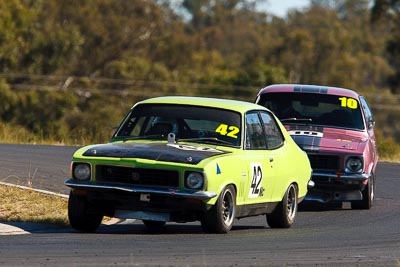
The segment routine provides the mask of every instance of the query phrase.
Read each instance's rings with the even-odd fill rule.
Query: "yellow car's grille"
[[[168,170],[153,169],[137,168],[114,166],[102,165],[96,165],[96,181],[101,182],[120,183],[133,185],[148,186],[156,186],[175,187],[179,187],[179,175],[178,171]]]

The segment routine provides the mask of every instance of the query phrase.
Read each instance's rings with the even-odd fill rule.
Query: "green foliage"
[[[6,82],[5,80],[0,78],[0,112],[1,120],[5,122],[10,122],[14,117],[16,113],[18,105],[17,104],[17,95],[11,90],[9,86]]]
[[[45,138],[52,138],[62,140],[68,136],[66,126],[63,122],[63,119],[66,114],[76,106],[76,97],[70,94],[65,94],[64,92],[50,91],[30,91],[19,95],[18,106],[14,120],[15,123],[22,126],[28,130]]]
[[[45,138],[26,129],[25,127],[13,124],[4,123],[0,122],[0,139],[2,143],[28,144],[54,144],[63,143],[59,141],[61,140],[57,140],[49,138]]]
[[[376,134],[377,136],[377,145],[379,149],[379,157],[382,159],[392,161],[398,161],[400,156],[400,145],[391,137],[384,137],[382,133],[378,130]]]
[[[387,60],[395,71],[388,77],[388,82],[392,92],[397,93],[400,91],[400,1],[398,0],[386,1],[388,0],[375,0],[372,9],[372,20],[375,25],[380,25],[383,23],[385,26],[387,31],[390,31],[390,37],[386,41],[386,51],[388,55]]]
[[[105,97],[99,94],[95,94],[90,97],[81,96],[78,100],[79,102],[76,108],[71,110],[65,117],[65,121],[68,126],[69,140],[76,144],[83,143],[97,143],[101,142],[103,143],[109,141],[111,134],[113,128],[118,126],[123,117],[130,107],[123,103],[120,96],[115,96],[109,95]]]
[[[292,83],[319,84],[352,88],[360,92],[381,96],[391,86],[397,83],[399,68],[398,50],[400,22],[394,1],[375,0],[372,12],[374,24],[370,23],[371,11],[367,0],[313,1],[307,9],[291,11],[284,20],[254,9],[258,0],[184,0],[177,6],[166,0],[146,0],[124,1],[116,0],[56,1],[8,0],[0,2],[0,122],[7,131],[13,126],[28,140],[48,139],[76,144],[103,142],[109,139],[112,127],[116,126],[130,107],[141,99],[161,95],[188,95],[224,97],[252,101],[260,88],[275,83]],[[400,142],[400,130],[392,126],[388,118],[399,118],[390,108],[399,104],[397,98],[389,97],[390,104],[375,101],[375,97],[370,97],[377,120],[384,140]]]
[[[1,1],[0,4],[0,66],[1,72],[10,71],[21,70],[23,59],[29,51],[29,42],[33,37],[33,32],[34,12],[26,6],[19,0],[11,0],[9,1]]]

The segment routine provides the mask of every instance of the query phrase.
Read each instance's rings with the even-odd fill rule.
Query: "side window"
[[[131,117],[124,123],[124,127],[120,129],[120,130],[117,134],[118,137],[126,136],[124,137],[131,136],[139,136],[140,134],[140,132],[143,126],[146,122],[146,118],[144,117]]]
[[[371,127],[370,126],[369,124],[373,124],[374,123],[374,119],[371,111],[364,97],[360,97],[360,99],[364,113],[367,126],[367,127]]]
[[[246,149],[266,149],[266,144],[261,122],[259,117],[257,113],[248,113],[250,114],[246,114]]]
[[[263,123],[264,131],[266,135],[267,143],[267,149],[271,150],[276,149],[283,145],[284,140],[280,129],[276,122],[270,114],[263,112],[262,111],[261,115]]]

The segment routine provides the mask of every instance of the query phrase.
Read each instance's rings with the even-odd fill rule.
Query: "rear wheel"
[[[352,201],[351,204],[351,208],[354,209],[369,209],[372,207],[374,199],[375,189],[375,177],[376,176],[372,175],[368,182],[367,186],[365,188],[362,192],[362,200],[358,201]]]
[[[86,197],[76,194],[72,190],[69,195],[68,206],[68,216],[70,224],[74,229],[85,232],[94,232],[99,226],[103,218],[103,214],[95,208],[88,202]]]
[[[272,228],[289,228],[294,222],[297,211],[298,206],[297,193],[297,188],[295,184],[291,184],[288,188],[282,200],[271,214],[267,214],[266,217],[268,225]]]
[[[236,196],[234,188],[231,185],[224,188],[221,193],[216,203],[210,210],[205,212],[201,221],[202,229],[207,232],[220,233],[225,233],[229,232],[232,227],[235,216],[236,210]]]

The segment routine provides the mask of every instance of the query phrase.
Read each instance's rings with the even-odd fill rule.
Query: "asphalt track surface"
[[[376,202],[371,210],[351,210],[346,202],[341,209],[322,207],[303,208],[297,215],[295,225],[289,229],[271,229],[267,227],[264,215],[235,221],[234,227],[227,235],[203,234],[199,223],[181,224],[167,224],[165,230],[160,232],[148,232],[140,221],[130,220],[110,225],[101,225],[98,231],[93,234],[79,233],[70,228],[62,228],[52,225],[42,225],[22,223],[6,223],[15,227],[15,233],[0,236],[0,266],[175,266],[400,266],[400,200],[399,196],[400,180],[400,164],[380,162],[377,171]],[[63,184],[68,174],[70,157],[78,147],[19,145],[0,145],[0,181],[11,183],[26,184],[30,182],[33,187],[64,194],[70,191]]]

